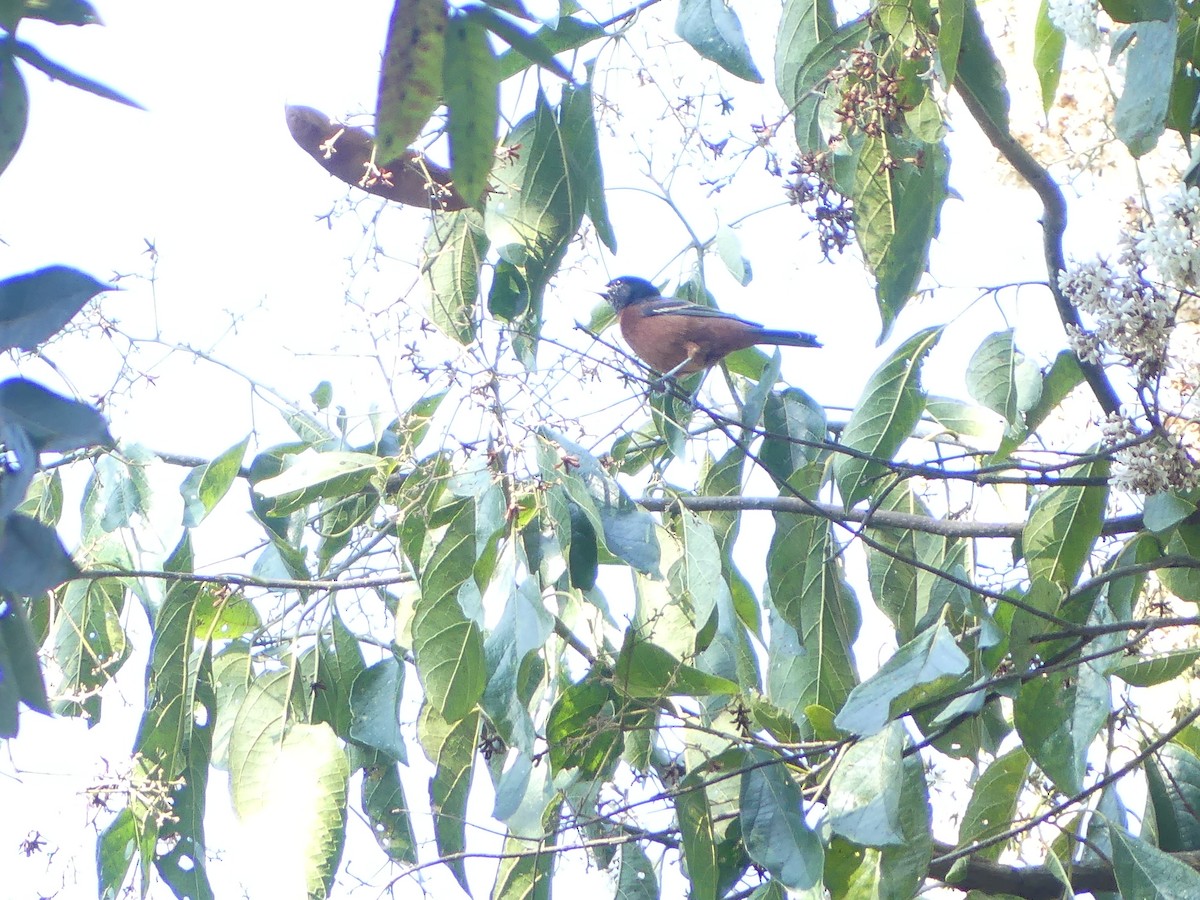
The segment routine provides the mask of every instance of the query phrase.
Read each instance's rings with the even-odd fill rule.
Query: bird
[[[653,284],[639,277],[623,276],[609,281],[603,294],[616,312],[623,337],[635,354],[652,368],[668,377],[693,374],[710,368],[731,352],[759,344],[816,348],[823,346],[815,336],[806,332],[768,329],[759,324],[711,307],[699,305],[683,299],[663,297]]]

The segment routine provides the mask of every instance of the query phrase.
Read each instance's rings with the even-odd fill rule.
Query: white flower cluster
[[[1148,434],[1139,430],[1132,420],[1119,413],[1112,413],[1103,426],[1103,442],[1105,446],[1118,448],[1114,452],[1109,476],[1110,484],[1114,489],[1148,496],[1168,490],[1188,491],[1198,484],[1197,462],[1191,458],[1179,440],[1159,434]]]
[[[1068,324],[1068,339],[1072,348],[1085,362],[1102,363],[1107,352],[1118,356],[1134,371],[1140,384],[1146,384],[1160,376],[1166,364],[1168,341],[1174,318],[1172,307],[1160,290],[1140,276],[1115,267],[1107,261],[1098,260],[1079,264],[1059,273],[1058,286],[1065,296],[1096,323],[1090,332]]]
[[[1163,281],[1181,290],[1194,291],[1200,279],[1200,188],[1183,186],[1180,191],[1164,198],[1160,214],[1134,238],[1137,255],[1149,263]]]
[[[1101,36],[1097,21],[1099,9],[1099,0],[1049,0],[1047,11],[1051,22],[1063,32],[1069,40],[1090,51],[1098,50],[1101,42]]]

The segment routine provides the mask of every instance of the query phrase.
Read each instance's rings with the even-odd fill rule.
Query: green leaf
[[[23,515],[11,514],[2,523],[3,529],[0,535],[0,590],[21,596],[36,597],[76,576],[79,570],[65,550],[54,529]]]
[[[64,453],[93,446],[112,446],[113,441],[103,416],[90,405],[61,396],[33,382],[20,378],[13,378],[0,383],[0,415],[7,426],[19,428],[24,431],[35,450]]]
[[[693,772],[682,778],[673,799],[679,826],[683,856],[691,889],[689,896],[690,900],[717,900],[717,874],[716,838],[712,813],[703,780],[698,773]]]
[[[903,750],[905,738],[902,725],[895,721],[878,733],[854,743],[839,761],[829,784],[828,817],[834,832],[861,846],[884,847],[902,844],[905,838],[901,812]]]
[[[1146,528],[1158,534],[1164,533],[1197,512],[1197,505],[1191,501],[1168,492],[1161,492],[1146,498],[1143,509],[1143,522]]]
[[[269,501],[265,511],[272,515],[287,515],[321,498],[334,499],[352,496],[366,490],[372,479],[381,469],[381,460],[372,454],[344,451],[331,451],[320,453],[310,450],[292,458],[291,464],[278,475],[258,481],[252,480],[254,492]]]
[[[718,223],[714,239],[714,245],[718,255],[727,270],[739,284],[744,286],[750,283],[752,276],[749,262],[742,254],[741,243],[734,229],[723,223]]]
[[[75,715],[86,713],[91,724],[98,721],[101,709],[98,689],[108,682],[129,654],[128,641],[119,621],[124,602],[124,588],[118,579],[99,579],[94,581],[76,581],[68,584],[59,601],[61,605],[53,634],[53,659],[62,672],[64,693],[85,696],[81,702],[65,701],[54,704],[58,714]]]
[[[249,443],[249,435],[241,441],[223,452],[208,463],[193,468],[180,487],[185,506],[183,524],[186,529],[199,525],[223,498],[241,471],[241,464]]]
[[[188,711],[193,721],[184,724],[185,730],[181,749],[182,770],[170,789],[171,811],[175,819],[172,828],[174,835],[173,846],[157,855],[154,862],[161,878],[180,897],[211,900],[214,896],[207,874],[205,827],[206,791],[212,755],[213,732],[217,714],[211,655],[207,646],[201,656],[191,696],[194,706]]]
[[[1014,821],[1022,791],[1030,772],[1030,756],[1023,747],[1017,747],[993,761],[984,771],[975,785],[959,828],[958,848],[965,847],[977,841],[984,841],[1009,829]],[[1005,848],[1005,843],[1000,843],[978,852],[988,859],[997,860]]]
[[[381,160],[397,160],[416,139],[432,115],[443,92],[443,68],[447,14],[445,0],[396,0],[391,14],[380,73],[375,120],[375,158]]]
[[[394,656],[388,656],[379,662],[359,672],[352,685],[349,697],[351,716],[349,736],[353,741],[378,750],[394,760],[407,764],[407,754],[400,726],[400,705],[404,682],[404,665]]]
[[[431,216],[430,230],[426,240],[422,270],[429,295],[428,311],[431,320],[446,335],[464,345],[475,339],[477,325],[476,302],[479,295],[479,275],[489,244],[483,229],[483,219],[474,209],[450,212],[436,212]]]
[[[1095,479],[1100,483],[1095,486],[1068,485],[1051,487],[1044,492],[1033,505],[1023,532],[1022,545],[1031,579],[1045,578],[1064,590],[1070,589],[1075,583],[1101,531],[1108,492],[1106,481],[1108,470],[1108,461],[1099,460],[1065,471],[1067,476]]]
[[[681,0],[675,24],[676,34],[695,49],[699,55],[715,63],[737,77],[756,83],[763,83],[764,79],[755,66],[738,17],[722,0]]]
[[[527,368],[533,368],[542,319],[543,296],[549,280],[560,265],[570,241],[580,226],[586,207],[585,189],[570,162],[569,143],[558,117],[544,95],[539,93],[535,110],[514,128],[505,141],[505,146],[522,146],[517,155],[492,170],[498,193],[487,204],[484,223],[487,235],[502,260],[496,268],[488,300],[490,312],[511,325],[517,355]]]
[[[870,27],[866,18],[860,18],[846,25],[824,38],[805,56],[796,73],[794,87],[790,95],[796,99],[795,126],[797,143],[802,151],[814,152],[828,150],[828,145],[822,135],[818,120],[821,103],[824,99],[823,90],[818,90],[828,78],[830,73],[846,56],[850,50],[861,45],[870,36]],[[780,91],[786,99],[790,94]]]
[[[509,543],[500,560],[498,582],[512,584],[500,619],[487,637],[484,647],[488,677],[481,704],[494,729],[509,747],[516,747],[530,755],[534,754],[535,727],[529,712],[542,670],[540,656],[553,630],[553,619],[545,609],[536,579],[526,578],[517,582],[515,575],[519,563],[515,545]]]
[[[58,25],[69,25],[82,26],[90,24],[103,24],[94,6],[86,0],[24,0],[24,14],[25,18],[40,19]]]
[[[10,597],[0,599],[0,738],[16,737],[18,729],[18,703],[22,703],[30,709],[49,714],[50,706],[37,656],[38,649],[22,604]]]
[[[958,611],[968,605],[955,585],[914,564],[918,562],[967,580],[963,565],[954,558],[959,546],[941,536],[906,528],[870,528],[869,535],[878,546],[866,547],[869,585],[880,609],[895,625],[898,642],[906,642],[937,620],[947,603],[953,603]],[[906,481],[881,499],[878,509],[926,518],[932,517],[930,512]]]
[[[1154,148],[1165,128],[1171,85],[1174,73],[1177,26],[1176,18],[1173,13],[1166,21],[1141,21],[1129,27],[1136,32],[1136,40],[1127,53],[1125,85],[1114,112],[1114,125],[1117,136],[1127,147],[1133,157],[1140,157]]]
[[[383,851],[393,861],[415,865],[418,860],[416,839],[412,829],[410,812],[396,762],[368,767],[364,773],[361,789],[361,806],[370,823],[372,832]]]
[[[551,764],[555,772],[578,768],[582,778],[595,778],[616,768],[623,745],[623,734],[617,708],[622,699],[607,685],[590,677],[564,689],[550,711],[546,725],[546,736]]]
[[[1112,863],[1120,896],[1143,898],[1147,900],[1187,900],[1200,894],[1200,874],[1185,863],[1156,848],[1118,827],[1109,829],[1112,840]]]
[[[615,234],[609,218],[595,117],[592,87],[590,81],[592,69],[589,65],[589,82],[579,86],[567,85],[563,90],[561,118],[565,137],[572,182],[580,185],[586,204],[586,213],[595,228],[597,236],[611,252],[616,253],[617,245]]]
[[[942,86],[948,89],[955,81],[962,41],[966,11],[965,6],[966,0],[940,0],[938,8],[938,17],[939,27],[937,39],[937,56],[942,74]]]
[[[759,461],[765,466],[778,486],[787,482],[795,472],[817,460],[824,453],[822,446],[827,438],[827,421],[824,408],[801,389],[789,387],[782,391],[768,393],[763,414],[763,422],[766,433],[759,455]]]
[[[1107,670],[1108,674],[1117,676],[1130,685],[1138,687],[1150,687],[1173,680],[1192,668],[1200,657],[1200,650],[1187,649],[1146,656],[1122,657]],[[1200,849],[1199,845],[1193,849]]]
[[[327,897],[340,857],[344,835],[348,764],[339,741],[327,723],[312,725],[289,721],[288,702],[295,674],[287,670],[262,676],[253,683],[238,713],[230,740],[229,767],[234,809],[244,819],[252,819],[292,852],[303,887],[311,894]]]
[[[331,382],[323,379],[309,395],[318,410],[324,410],[328,408],[332,402],[333,396],[333,386]]]
[[[924,358],[940,338],[941,328],[928,328],[919,332],[900,346],[870,378],[843,432],[842,441],[846,446],[868,455],[870,459],[841,455],[835,457],[834,472],[843,501],[848,508],[885,487],[888,483],[880,483],[889,470],[888,464],[912,432],[924,409],[925,396],[918,380]]]
[[[965,0],[961,49],[959,60],[956,87],[973,95],[993,123],[1005,133],[1009,132],[1009,97],[1006,87],[1006,77],[983,27],[976,4],[976,0]]]
[[[1146,772],[1149,800],[1152,808],[1159,848],[1168,852],[1193,851],[1200,848],[1200,768],[1200,757],[1180,743],[1173,741],[1164,746],[1146,762]]]
[[[1128,24],[1150,20],[1167,21],[1173,17],[1175,9],[1175,3],[1170,0],[1100,0],[1100,5],[1109,16],[1116,22]]]
[[[21,41],[14,41],[12,45],[14,54],[52,79],[87,92],[140,110],[144,108],[137,102],[117,91],[50,60],[33,46]]]
[[[478,625],[466,616],[457,599],[459,589],[471,575],[476,558],[474,512],[473,504],[464,503],[435,549],[421,577],[421,597],[416,603],[412,628],[417,668],[428,702],[439,717],[452,725],[470,714],[481,697],[485,685],[486,669],[482,636]]]
[[[955,682],[969,670],[969,660],[959,648],[944,622],[938,622],[901,647],[871,678],[854,688],[835,719],[838,728],[854,734],[873,735],[885,727],[889,721],[915,703],[933,697]]]
[[[852,649],[862,623],[855,596],[842,577],[836,545],[828,522],[816,516],[787,513],[775,513],[775,529],[767,555],[769,592],[776,615],[771,618],[767,680],[768,694],[773,703],[802,722],[804,708],[813,705],[839,710],[857,681]],[[815,485],[800,491],[805,497],[814,495]]]
[[[568,17],[559,19],[556,27],[543,27],[532,33],[530,39],[536,42],[546,53],[553,55],[577,49],[593,41],[606,35],[605,29],[596,23]],[[504,80],[525,70],[533,61],[523,53],[511,48],[498,56],[498,72],[500,80]]]
[[[0,173],[7,169],[21,144],[26,130],[28,118],[28,93],[23,77],[10,56],[5,55],[0,58]]]
[[[952,434],[962,438],[977,438],[981,444],[988,445],[994,444],[994,438],[1000,433],[1000,423],[990,411],[985,411],[978,406],[951,398],[929,395],[926,401],[926,412],[939,425]]]
[[[428,758],[435,765],[435,773],[430,782],[430,800],[433,812],[435,841],[439,855],[443,857],[464,853],[466,847],[467,800],[479,741],[481,716],[475,711],[454,723],[445,722],[430,704],[425,703],[418,724],[418,738]],[[468,890],[464,862],[460,857],[449,861],[447,865],[464,891]]]
[[[353,685],[366,666],[357,637],[348,629],[335,608],[327,631],[322,630],[315,648],[302,656],[298,667],[299,673],[309,680],[310,692],[311,723],[327,722],[338,737],[344,740],[349,737],[352,721],[351,693]],[[321,686],[314,690],[314,683]]]
[[[804,98],[796,94],[797,78],[802,66],[817,47],[835,32],[837,22],[832,0],[785,0],[780,20],[775,53],[775,79],[777,89],[786,106],[791,110]]]
[[[1042,96],[1043,112],[1048,113],[1053,104],[1060,79],[1066,44],[1066,36],[1051,19],[1049,15],[1050,0],[1041,0],[1034,31],[1034,66],[1038,79]]]
[[[495,57],[485,28],[462,15],[454,15],[449,20],[445,37],[444,86],[450,161],[455,191],[473,206],[481,202],[495,157],[496,131],[499,114],[499,76]]]
[[[561,487],[569,498],[587,515],[597,534],[604,538],[604,549],[630,565],[638,572],[657,573],[660,565],[660,549],[653,518],[643,509],[632,501],[617,481],[611,477],[597,458],[582,446],[549,429],[545,429],[539,444],[539,467],[544,480],[556,488]],[[573,461],[568,465],[561,462],[564,454]]]
[[[99,895],[102,900],[115,900],[122,895],[122,891],[139,844],[139,827],[130,810],[124,807],[99,836],[96,843],[96,857]]]
[[[854,188],[856,236],[868,265],[876,277],[876,295],[882,322],[882,340],[889,334],[896,317],[910,298],[927,266],[929,245],[937,229],[941,207],[948,193],[947,176],[949,163],[942,144],[914,144],[889,135],[885,138],[868,138],[858,151]],[[920,165],[908,161],[919,156],[924,158]]]
[[[618,848],[615,863],[617,870],[615,900],[659,900],[659,886],[656,872],[644,850],[635,842],[625,842]]]
[[[820,839],[805,823],[803,798],[799,788],[779,758],[763,749],[754,749],[749,752],[749,762],[754,765],[741,778],[739,803],[742,838],[750,858],[786,886],[797,891],[807,890],[821,883],[823,864],[823,851]]]
[[[556,51],[540,41],[540,31],[535,34],[525,31],[506,18],[487,6],[470,5],[463,7],[462,12],[468,19],[477,23],[508,44],[515,51],[540,67],[549,71],[568,82],[572,82],[571,74],[555,57]]]
[[[1042,377],[1038,368],[1015,348],[1014,329],[994,333],[985,338],[968,364],[965,377],[968,390],[972,397],[984,406],[1000,414],[1013,427],[1023,425],[1023,413],[1032,408],[1040,397]]]
[[[245,641],[234,640],[213,657],[213,682],[217,705],[217,715],[212,741],[212,766],[228,771],[228,756],[229,740],[237,713],[249,690],[251,667],[248,645]]]
[[[208,640],[196,648],[198,597],[206,589],[202,584],[182,580],[170,582],[164,599],[154,618],[154,633],[146,676],[147,703],[135,741],[137,771],[151,778],[173,781],[184,771],[196,721],[194,711],[199,673],[207,657]],[[166,571],[187,574],[195,570],[190,535],[186,533],[163,566]],[[130,803],[140,822],[154,812]],[[211,748],[211,736],[204,738]]]
[[[233,591],[224,591],[205,587],[196,595],[193,623],[195,639],[204,641],[237,639],[253,632],[261,626],[262,622],[255,605],[243,594]]]
[[[1088,763],[1088,752],[1093,740],[1107,721],[1111,706],[1109,681],[1090,663],[1085,663],[1070,673],[1058,672],[1040,676],[1025,683],[1014,703],[1013,721],[1025,747],[1039,767],[1061,792],[1073,796],[1083,789]]]
[[[627,629],[621,652],[616,664],[614,683],[619,691],[634,699],[657,699],[672,695],[706,696],[737,694],[740,688],[735,682],[703,672],[690,665],[683,664],[664,649],[635,636],[633,629]]]

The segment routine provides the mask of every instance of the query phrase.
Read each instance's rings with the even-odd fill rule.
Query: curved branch
[[[1058,273],[1065,269],[1063,242],[1067,219],[1066,201],[1060,188],[1050,175],[1007,129],[996,123],[960,76],[955,82],[955,86],[967,109],[987,139],[1039,196],[1043,207],[1043,251],[1049,277],[1049,285],[1062,324],[1083,328],[1078,312],[1058,287]],[[1085,378],[1105,414],[1120,411],[1120,401],[1102,366],[1077,358]]]

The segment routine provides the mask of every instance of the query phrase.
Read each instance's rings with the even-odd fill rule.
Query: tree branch
[[[1048,282],[1060,319],[1064,325],[1083,327],[1078,312],[1058,287],[1058,274],[1066,268],[1062,244],[1067,220],[1066,201],[1060,188],[1044,167],[1004,128],[994,121],[960,76],[955,80],[955,86],[967,109],[987,139],[1039,196],[1043,206],[1043,251],[1049,278]],[[1119,412],[1121,403],[1102,365],[1077,358],[1085,378],[1105,413]]]
[[[842,522],[862,523],[875,527],[890,527],[956,538],[1017,538],[1023,533],[1024,523],[992,523],[950,519],[940,519],[896,511],[846,509],[838,504],[829,504],[789,497],[704,496],[677,496],[673,497],[642,497],[637,502],[649,511],[662,512],[678,506],[697,512],[710,511],[726,512],[747,511],[764,511],[816,515]],[[1126,515],[1104,521],[1103,534],[1107,536],[1136,532],[1143,528],[1141,515]]]

